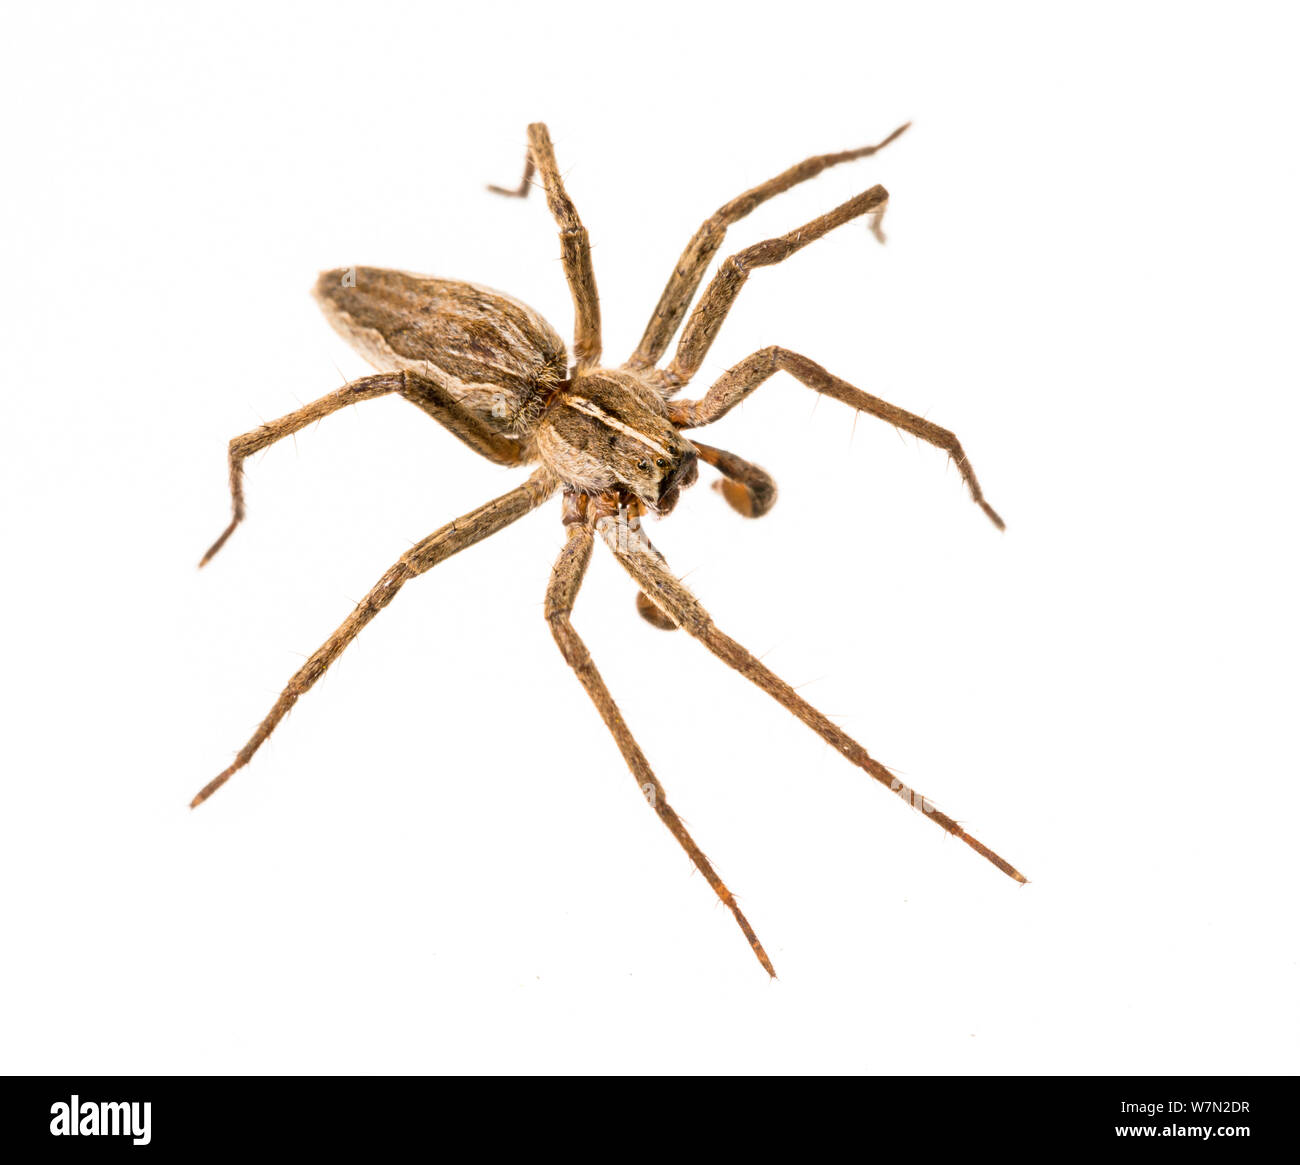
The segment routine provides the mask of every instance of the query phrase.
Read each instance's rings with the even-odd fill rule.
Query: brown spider
[[[696,373],[751,269],[776,264],[841,224],[871,214],[876,232],[889,196],[879,184],[785,236],[761,242],[725,259],[689,318],[668,367],[657,368],[729,226],[770,198],[840,163],[871,155],[905,132],[906,124],[876,146],[812,157],[724,205],[703,224],[682,253],[634,354],[618,369],[602,367],[599,306],[587,232],[565,190],[545,124],[530,125],[524,175],[516,190],[488,189],[523,198],[537,172],[560,231],[563,265],[575,307],[574,365],[570,368],[563,341],[540,315],[507,295],[476,285],[375,268],[338,269],[321,274],[314,293],[334,328],[379,370],[229,443],[233,520],[200,561],[206,565],[244,517],[242,469],[246,457],[347,405],[395,392],[430,415],[478,453],[501,465],[539,465],[525,483],[431,534],[400,557],[317,652],[297,672],[235,760],[193,798],[196,807],[244,766],[291,708],[408,580],[509,525],[561,490],[567,539],[549,582],[544,612],[559,648],[590,696],[649,803],[733,915],[763,967],[774,976],[772,964],[737,903],[678,818],[569,618],[598,534],[638,585],[637,608],[655,627],[683,628],[720,659],[763,689],[851,761],[1019,882],[1026,881],[1012,866],[903,784],[865,750],[720,629],[647,540],[640,523],[646,511],[665,516],[696,478],[699,459],[718,470],[723,497],[743,516],[760,517],[774,505],[776,485],[762,468],[681,434],[721,418],[779,369],[808,387],[886,421],[944,450],[953,458],[973,498],[1000,530],[1004,524],[987,502],[954,434],[841,381],[806,357],[780,347],[763,348],[729,370],[698,400],[673,400]]]

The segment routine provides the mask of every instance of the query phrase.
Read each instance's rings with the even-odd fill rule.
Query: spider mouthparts
[[[663,516],[671,512],[679,499],[681,490],[693,484],[698,479],[698,458],[694,450],[683,453],[681,460],[672,472],[661,481],[658,499],[652,506],[657,515]]]

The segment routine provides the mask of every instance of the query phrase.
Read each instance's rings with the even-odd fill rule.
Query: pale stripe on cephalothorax
[[[588,399],[580,397],[567,397],[564,403],[577,411],[594,418],[616,431],[647,447],[663,457],[671,456],[669,450],[641,432],[612,416]]]

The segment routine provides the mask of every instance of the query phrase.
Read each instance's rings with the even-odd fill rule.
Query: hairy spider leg
[[[537,507],[554,492],[555,485],[544,471],[539,471],[520,486],[440,528],[410,549],[386,572],[343,623],[292,677],[276,702],[232,763],[193,797],[191,808],[199,806],[250,760],[296,702],[320,678],[361,630],[393,599],[404,584],[462,550],[502,530]]]
[[[1027,880],[1009,863],[963,829],[957,822],[937,809],[869,755],[866,749],[805,700],[743,647],[718,629],[705,609],[673,574],[660,553],[647,553],[638,538],[626,531],[627,518],[607,506],[603,512],[593,509],[595,529],[641,589],[662,610],[717,657],[744,676],[794,714],[846,758],[877,781],[921,810],[924,816],[964,842],[1008,876],[1023,884]]]
[[[721,264],[693,310],[684,328],[669,366],[656,374],[667,391],[674,392],[687,384],[698,370],[721,326],[753,269],[778,264],[834,229],[863,215],[883,212],[889,197],[885,187],[876,185],[805,225],[780,237],[765,240],[732,255]]]
[[[717,469],[721,476],[712,483],[731,507],[743,516],[753,518],[764,516],[775,504],[777,492],[775,482],[763,469],[731,453],[692,439],[692,444],[701,460]],[[640,616],[657,629],[668,631],[677,630],[677,624],[639,590],[636,597],[636,608]]]
[[[232,514],[230,523],[199,561],[202,568],[217,554],[244,518],[246,511],[243,490],[243,464],[248,457],[342,408],[396,392],[422,409],[478,453],[499,464],[516,465],[523,459],[519,442],[491,431],[470,411],[461,407],[447,390],[433,381],[409,372],[397,371],[363,377],[297,410],[232,439],[229,444],[228,456]]]
[[[726,203],[701,225],[680,257],[668,281],[636,351],[628,360],[626,367],[640,369],[654,366],[666,350],[698,288],[708,264],[723,242],[728,227],[751,213],[757,206],[836,165],[870,156],[894,141],[910,127],[910,122],[901,126],[878,144],[848,151],[813,156]]]
[[[761,943],[735,899],[668,802],[665,791],[639,747],[570,618],[591,554],[594,539],[590,527],[580,520],[569,525],[567,541],[555,565],[547,591],[545,613],[558,647],[588,694],[609,731],[643,794],[721,901],[727,906],[763,968],[775,979],[775,970]]]
[[[519,187],[513,190],[494,185],[487,186],[490,191],[509,197],[526,197],[534,171],[540,172],[549,208],[559,227],[563,266],[575,309],[574,353],[578,368],[583,370],[595,367],[599,360],[602,346],[599,298],[593,268],[588,234],[563,184],[547,127],[540,122],[527,127],[528,144],[524,172]]]
[[[807,357],[774,345],[754,353],[737,364],[714,383],[700,400],[675,400],[669,406],[671,419],[681,429],[711,424],[722,417],[780,369],[786,371],[807,387],[891,424],[948,453],[956,465],[974,500],[999,530],[1006,529],[1003,520],[985,499],[973,469],[957,437],[950,431],[861,390],[836,377]]]

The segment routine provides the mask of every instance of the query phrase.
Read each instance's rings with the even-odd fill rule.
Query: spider
[[[671,362],[658,368],[729,228],[762,203],[836,165],[872,155],[903,134],[905,124],[876,145],[809,158],[725,204],[701,225],[678,260],[635,352],[618,369],[602,365],[600,309],[587,232],[564,187],[547,127],[529,125],[524,172],[517,188],[488,187],[497,194],[523,198],[537,175],[559,229],[563,266],[576,313],[572,366],[560,336],[538,313],[511,297],[478,285],[365,266],[321,273],[313,293],[333,327],[379,371],[229,442],[232,520],[199,564],[210,562],[244,518],[243,465],[247,457],[348,405],[396,393],[431,416],[477,453],[500,465],[537,466],[525,482],[431,534],[404,553],[294,676],[233,762],[193,798],[195,808],[248,763],[290,709],[409,580],[516,521],[559,492],[566,540],[549,580],[544,614],[559,649],[593,702],[647,801],[733,916],[763,968],[775,978],[774,966],[736,901],[678,817],[570,619],[598,535],[636,583],[638,612],[658,628],[683,630],[789,710],[840,753],[1018,882],[1026,881],[1012,866],[892,775],[861,746],[721,630],[647,539],[641,518],[669,514],[704,462],[718,472],[721,495],[739,514],[756,519],[771,510],[777,494],[768,473],[734,454],[683,435],[720,419],[779,370],[819,393],[890,423],[949,453],[975,502],[1000,530],[1004,523],[987,502],[955,434],[850,385],[803,355],[778,346],[762,348],[735,365],[695,401],[676,397],[690,383],[753,268],[774,265],[841,225],[867,215],[877,236],[888,195],[878,184],[787,235],[757,243],[724,260],[684,324]]]

